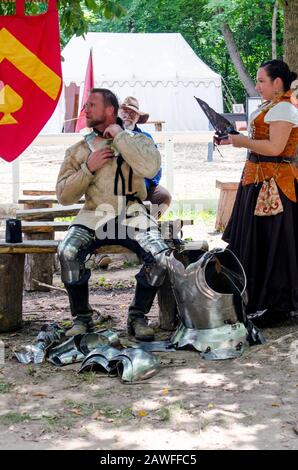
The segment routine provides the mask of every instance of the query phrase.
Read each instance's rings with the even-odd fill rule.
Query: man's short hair
[[[114,114],[117,118],[119,108],[119,104],[118,100],[116,96],[113,92],[108,89],[102,88],[92,88],[89,93],[98,93],[102,95],[103,97],[104,102],[105,106],[112,106],[114,109]]]

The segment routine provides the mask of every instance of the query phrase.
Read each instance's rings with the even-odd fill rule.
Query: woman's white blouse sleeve
[[[268,112],[265,116],[264,121],[268,123],[270,122],[279,121],[286,121],[291,123],[294,124],[294,128],[298,126],[298,110],[293,104],[286,102],[280,102],[268,111]]]

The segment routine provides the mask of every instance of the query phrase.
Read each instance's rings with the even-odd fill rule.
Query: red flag
[[[94,88],[93,62],[92,61],[92,50],[91,48],[87,67],[86,72],[84,87],[81,105],[81,111],[76,124],[75,132],[78,132],[86,127],[87,127],[84,106],[87,100],[90,89]]]
[[[48,12],[35,16],[25,15],[24,6],[25,0],[15,0],[16,6],[16,15],[0,16],[0,157],[10,162],[17,158],[31,143],[50,118],[58,102],[61,91],[62,82],[59,27],[56,0],[48,0]]]

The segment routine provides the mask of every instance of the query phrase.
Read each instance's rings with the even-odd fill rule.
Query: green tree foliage
[[[115,0],[57,0],[59,11],[61,38],[62,47],[66,44],[73,35],[80,36],[87,32],[89,27],[89,15],[92,14],[94,18],[105,18],[106,20],[110,20],[115,17],[118,17],[126,13],[126,12],[119,2]],[[47,10],[47,4],[45,0],[29,0],[25,2],[25,10],[26,14],[35,15],[43,13]],[[13,0],[9,1],[0,0],[0,15],[13,15],[15,12],[15,3]]]

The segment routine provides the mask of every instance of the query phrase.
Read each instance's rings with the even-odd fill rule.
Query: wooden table
[[[155,121],[148,121],[145,123],[143,124],[154,124],[155,128],[155,131],[160,132],[162,131],[162,125],[165,124],[165,121],[157,120],[153,120]]]

